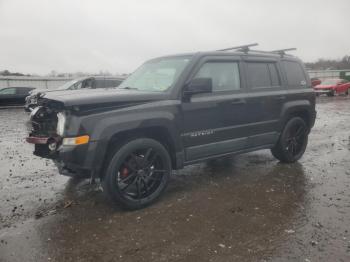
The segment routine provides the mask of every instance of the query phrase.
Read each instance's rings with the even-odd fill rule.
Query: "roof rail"
[[[238,50],[244,52],[248,52],[250,50],[249,47],[256,46],[258,45],[258,43],[254,43],[252,44],[243,45],[239,46],[233,47],[217,50],[215,51],[223,51]]]
[[[282,56],[286,54],[286,51],[293,51],[298,49],[296,48],[288,48],[286,49],[274,50],[270,52],[280,54]]]
[[[250,49],[250,47],[259,45],[257,44],[259,43],[254,43],[250,44],[233,47],[217,50],[215,51],[224,51],[237,50],[246,53],[250,52],[248,51],[259,53],[267,53],[271,54],[271,53],[280,55],[282,58],[286,53],[288,51],[292,51],[297,49],[295,48],[290,48],[277,50],[269,51],[254,50]]]

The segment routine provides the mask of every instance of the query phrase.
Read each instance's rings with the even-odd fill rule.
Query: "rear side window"
[[[115,87],[119,86],[122,81],[121,80],[113,79],[106,79],[105,82],[105,87]]]
[[[0,94],[5,95],[12,95],[16,94],[16,89],[14,88],[7,88],[0,90]]]
[[[240,84],[239,67],[237,62],[206,62],[200,69],[196,74],[195,78],[211,78],[213,86],[213,92],[227,91],[240,90]]]
[[[28,94],[31,89],[32,88],[28,88],[22,87],[24,88],[18,88],[17,91],[18,94],[22,94],[23,95]]]
[[[95,79],[94,82],[94,88],[104,88],[105,86],[105,80],[103,79]]]
[[[248,83],[251,88],[267,88],[276,87],[280,86],[280,80],[278,72],[275,63],[255,62],[248,62],[246,63],[247,67],[247,71]]]
[[[288,86],[293,87],[298,87],[305,86],[306,84],[306,80],[305,76],[304,71],[300,64],[296,62],[290,61],[283,61],[283,63],[286,74],[288,85]]]
[[[280,82],[279,75],[277,70],[276,65],[275,63],[269,63],[268,65],[270,73],[272,86],[280,86]]]

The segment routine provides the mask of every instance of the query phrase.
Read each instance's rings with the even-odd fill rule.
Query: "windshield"
[[[338,79],[328,79],[324,80],[321,84],[322,85],[333,85],[337,84],[340,80]]]
[[[147,62],[140,67],[123,82],[118,88],[127,89],[132,89],[144,91],[148,91],[161,92],[165,91],[171,87],[176,81],[179,76],[183,71],[186,66],[190,60],[191,56],[184,56],[180,57],[172,57],[156,59]]]
[[[70,88],[74,85],[78,84],[78,82],[81,82],[81,79],[74,79],[76,80],[72,80],[67,82],[61,86],[56,89],[57,90],[62,90],[73,89],[77,89],[75,88]]]

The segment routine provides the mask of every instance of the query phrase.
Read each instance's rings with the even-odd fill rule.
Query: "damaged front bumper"
[[[73,177],[92,177],[94,168],[91,165],[91,161],[89,161],[89,152],[95,149],[96,143],[92,142],[85,144],[77,146],[63,146],[59,139],[55,139],[48,137],[36,137],[30,136],[26,138],[27,142],[35,145],[34,155],[44,158],[53,160],[58,169],[60,174]]]
[[[74,137],[66,137],[63,135],[65,127],[65,122],[61,119],[65,112],[65,108],[53,108],[51,102],[47,101],[49,105],[40,105],[33,110],[30,115],[30,119],[27,124],[29,135],[25,140],[29,143],[34,144],[34,155],[44,158],[53,160],[57,166],[60,173],[64,175],[76,176],[89,175],[92,171],[92,161],[89,161],[89,148],[93,147],[95,143],[89,141],[89,136],[85,135]]]

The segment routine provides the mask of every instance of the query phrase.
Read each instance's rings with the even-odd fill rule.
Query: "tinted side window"
[[[122,82],[121,80],[113,79],[106,79],[105,82],[105,86],[108,87],[116,87]]]
[[[239,67],[237,62],[209,62],[204,64],[196,74],[195,78],[211,78],[213,86],[213,92],[217,91],[225,91],[240,90],[240,84]]]
[[[275,63],[269,63],[268,65],[270,73],[272,86],[280,86],[280,80],[276,65]]]
[[[94,88],[104,88],[105,86],[105,80],[103,79],[95,79],[94,84]]]
[[[93,88],[94,82],[96,80],[92,79],[87,79],[86,81],[85,79],[84,86],[81,88]]]
[[[31,89],[32,88],[28,88],[22,87],[21,88],[17,88],[17,94],[24,94],[22,95],[28,94]]]
[[[247,69],[248,83],[251,88],[265,88],[276,87],[280,86],[280,79],[278,71],[276,65],[276,63],[270,62],[269,63],[263,62],[247,62],[246,65],[247,65]]]
[[[12,95],[16,94],[16,89],[14,88],[6,88],[1,90],[0,89],[0,94]]]
[[[303,68],[301,66],[299,63],[290,61],[283,61],[283,63],[286,74],[288,85],[288,86],[293,87],[297,87],[304,86],[306,85],[306,81]]]
[[[270,76],[269,68],[267,63],[257,62],[248,62],[247,65],[247,73],[249,86],[253,88],[269,87],[272,86]]]

